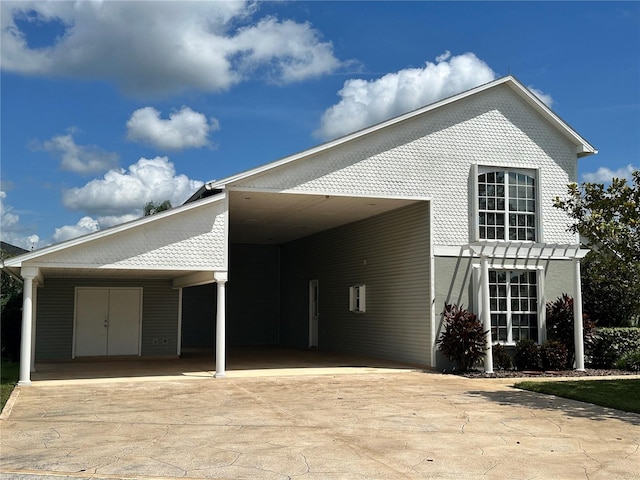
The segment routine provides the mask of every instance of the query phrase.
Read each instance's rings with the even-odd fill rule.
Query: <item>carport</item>
[[[355,261],[362,269],[367,267],[367,258],[383,256],[384,245],[368,246],[366,236],[359,235],[358,249],[363,249],[364,257],[352,259],[347,247],[343,258],[324,261],[328,253],[319,251],[313,246],[325,241],[326,233],[342,227],[340,245],[349,245],[350,227],[377,217],[386,223],[393,214],[419,204],[426,210],[426,203],[413,199],[380,198],[236,189],[218,189],[200,198],[168,211],[25,254],[4,262],[3,268],[24,280],[20,384],[29,385],[36,363],[63,369],[63,362],[82,363],[86,372],[92,357],[101,358],[100,369],[111,363],[116,368],[124,366],[119,357],[164,358],[184,356],[185,329],[196,313],[211,333],[209,338],[216,346],[205,345],[204,357],[217,378],[226,375],[227,347],[268,345],[286,347],[274,356],[278,359],[290,354],[294,365],[301,361],[294,353],[308,348],[352,352],[356,354],[394,358],[386,352],[375,353],[377,346],[350,349],[348,342],[340,344],[340,331],[326,333],[318,326],[321,305],[328,305],[328,314],[336,304],[356,318],[347,308],[348,290],[318,289],[332,284],[321,280],[319,273],[296,271],[312,251],[315,263]],[[97,320],[91,328],[108,331],[104,354],[97,346],[83,343],[95,340],[94,329],[82,334],[82,306],[93,314],[103,297],[106,311],[112,311],[136,298],[135,289],[140,291],[138,317],[129,312],[138,327],[125,327],[118,338],[115,316]],[[259,348],[250,355],[230,356],[234,369],[247,369],[248,362],[268,366],[273,359],[256,357]],[[428,256],[428,214],[421,217],[427,240]],[[357,274],[354,280],[342,279],[349,285],[367,280]],[[322,365],[325,360],[307,353],[305,361],[316,359]],[[335,241],[329,236],[328,250],[335,250]],[[198,290],[210,292],[204,295],[191,295]],[[129,339],[130,347],[123,348],[124,338]]]

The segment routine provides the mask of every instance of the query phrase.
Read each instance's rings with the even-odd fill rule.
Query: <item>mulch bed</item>
[[[525,371],[503,370],[496,370],[491,374],[487,374],[482,371],[458,372],[443,372],[443,373],[460,375],[469,378],[513,378],[532,377],[536,378],[543,377],[579,377],[602,376],[602,377],[613,376],[632,375],[639,376],[639,373],[630,371],[613,369],[588,369],[584,371],[567,370],[565,371]]]

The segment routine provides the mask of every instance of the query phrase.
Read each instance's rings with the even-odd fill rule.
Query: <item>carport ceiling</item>
[[[388,199],[365,197],[350,197],[327,195],[317,195],[244,191],[230,191],[230,242],[235,243],[266,244],[282,244],[300,238],[409,205],[417,200]]]

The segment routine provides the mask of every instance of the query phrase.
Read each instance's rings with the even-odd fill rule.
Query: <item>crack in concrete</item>
[[[636,447],[633,452],[630,453],[624,457],[626,459],[637,453],[640,449],[640,444],[636,444]]]

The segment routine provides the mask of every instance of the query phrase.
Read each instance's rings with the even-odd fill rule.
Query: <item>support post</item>
[[[31,365],[32,357],[31,353],[32,341],[33,311],[33,298],[34,280],[39,273],[37,268],[31,267],[23,267],[21,270],[21,275],[23,279],[23,301],[21,331],[21,345],[20,356],[19,377],[18,386],[26,386],[31,384]]]
[[[215,272],[214,275],[217,285],[217,303],[216,326],[216,369],[215,378],[221,378],[226,377],[226,334],[225,330],[226,324],[226,314],[225,310],[226,306],[225,285],[227,281],[227,272]]]
[[[481,256],[481,298],[482,302],[481,315],[482,324],[486,332],[485,336],[486,346],[484,361],[484,365],[485,373],[493,373],[492,343],[491,326],[490,303],[489,280],[489,261],[487,256]]]
[[[584,349],[583,326],[582,301],[581,280],[581,272],[580,259],[574,257],[573,261],[574,267],[574,294],[573,298],[574,320],[574,332],[575,354],[575,369],[578,371],[585,371],[584,360]]]

